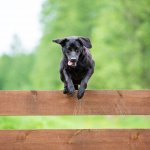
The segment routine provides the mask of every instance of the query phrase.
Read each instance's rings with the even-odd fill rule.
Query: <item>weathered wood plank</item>
[[[0,130],[0,150],[150,150],[150,130],[148,129],[136,129],[132,130],[128,129],[127,130],[117,129],[92,129],[90,130],[84,129],[82,130]]]
[[[95,90],[91,91],[86,91],[84,98],[81,100],[77,100],[75,96],[71,97],[67,95],[62,94],[62,91],[0,91],[0,115],[81,115],[132,115],[150,115],[150,90]]]

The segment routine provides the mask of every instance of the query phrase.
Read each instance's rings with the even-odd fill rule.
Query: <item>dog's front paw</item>
[[[75,93],[75,89],[73,85],[69,86],[68,87],[68,91],[67,89],[68,94],[73,95]]]
[[[67,94],[68,92],[67,88],[65,88],[64,87],[63,94]]]
[[[78,91],[77,96],[78,99],[81,99],[84,95],[85,89],[84,88],[80,88]]]

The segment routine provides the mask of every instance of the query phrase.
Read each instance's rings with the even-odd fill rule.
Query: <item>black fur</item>
[[[84,37],[70,36],[72,37],[68,37],[60,39],[53,40],[53,42],[54,42],[61,45],[62,47],[62,51],[64,56],[61,62],[60,69],[60,75],[61,79],[64,83],[64,94],[69,94],[73,95],[76,89],[77,90],[78,90],[78,94],[77,95],[78,99],[82,98],[84,94],[85,90],[87,86],[87,83],[94,71],[94,66],[95,64],[90,53],[89,48],[93,47],[92,46],[91,43],[89,39]],[[79,89],[78,89],[78,85],[80,85]]]

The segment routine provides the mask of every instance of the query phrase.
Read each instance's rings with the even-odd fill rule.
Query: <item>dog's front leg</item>
[[[85,90],[87,87],[87,83],[94,71],[94,69],[92,68],[90,68],[87,73],[85,77],[82,79],[79,90],[78,91],[77,98],[80,99],[83,97]]]
[[[64,80],[65,84],[65,88],[66,88],[68,93],[72,95],[74,94],[75,90],[72,80],[70,76],[65,69],[63,69],[63,73],[65,81]]]

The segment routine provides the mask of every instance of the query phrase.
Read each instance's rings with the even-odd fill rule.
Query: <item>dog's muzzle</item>
[[[77,64],[77,59],[75,58],[70,58],[72,59],[68,61],[68,66],[70,66],[75,67]]]

